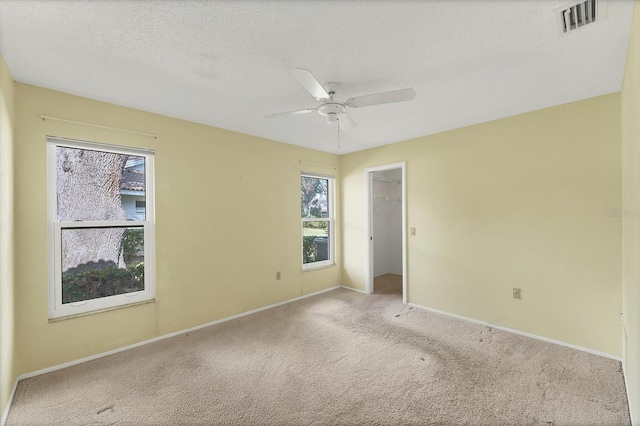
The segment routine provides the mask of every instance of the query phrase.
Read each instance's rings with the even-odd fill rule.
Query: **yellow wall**
[[[5,411],[7,404],[16,376],[14,368],[14,261],[13,214],[13,160],[14,97],[14,82],[1,54],[0,56],[0,418]]]
[[[623,219],[623,306],[624,318],[623,331],[624,347],[623,356],[632,418],[640,423],[640,217],[628,216]],[[640,5],[636,1],[622,94],[622,134],[623,166],[623,209],[634,213],[640,211]]]
[[[621,219],[605,215],[607,210],[621,210],[620,94],[613,94],[342,156],[341,161],[343,192],[343,284],[363,290],[366,249],[365,168],[407,160],[407,227],[416,227],[416,236],[407,236],[408,254],[408,302],[555,339],[617,356],[621,356]],[[522,300],[512,299],[512,287],[522,288]]]
[[[139,111],[17,83],[16,88],[16,138],[15,155],[16,189],[16,299],[17,373],[22,374],[134,343],[341,284],[341,265],[317,271],[301,272],[301,234],[299,202],[299,177],[301,170],[338,174],[340,170],[301,164],[301,160],[338,167],[338,156]],[[156,303],[132,307],[51,323],[47,319],[47,239],[45,139],[47,135],[155,149],[156,215]],[[67,123],[40,119],[41,114],[160,135],[158,139]],[[281,271],[283,279],[276,281],[276,271]]]

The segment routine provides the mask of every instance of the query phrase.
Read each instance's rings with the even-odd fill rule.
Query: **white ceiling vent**
[[[570,33],[604,19],[604,12],[605,0],[582,0],[555,10],[555,19],[558,26],[559,32],[562,35]]]

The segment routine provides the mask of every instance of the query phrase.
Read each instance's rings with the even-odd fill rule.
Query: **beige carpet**
[[[411,425],[630,425],[620,362],[404,306],[397,295],[366,295],[341,289],[205,329],[19,382],[8,420],[8,425],[80,424],[101,425],[249,424],[262,425]]]

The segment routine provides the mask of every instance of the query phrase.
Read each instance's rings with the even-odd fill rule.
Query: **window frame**
[[[151,301],[155,299],[155,253],[154,150],[136,148],[47,136],[47,188],[49,276],[48,280],[49,300],[49,319],[51,320],[78,315],[82,315]],[[57,211],[56,147],[62,147],[144,157],[145,161],[145,199],[146,205],[145,220],[103,221],[59,221]],[[144,236],[144,290],[140,291],[63,304],[62,299],[62,231],[66,229],[83,229],[108,228],[111,227],[142,228]]]
[[[321,179],[325,179],[328,181],[327,186],[327,208],[328,218],[316,218],[312,217],[306,218],[301,218],[300,256],[303,271],[330,267],[335,265],[335,180],[335,176],[309,172],[301,172],[300,177],[300,183],[303,177]],[[329,257],[327,260],[308,263],[304,264],[304,224],[307,222],[327,222],[329,229],[328,235],[329,241],[329,248],[328,246]]]

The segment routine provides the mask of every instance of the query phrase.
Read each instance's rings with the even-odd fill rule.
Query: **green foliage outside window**
[[[62,304],[71,303],[79,301],[99,298],[121,294],[144,290],[144,262],[140,264],[130,267],[124,269],[113,267],[105,269],[100,269],[77,273],[63,273],[62,278]]]
[[[123,253],[125,264],[129,265],[134,263],[138,263],[144,259],[144,249],[143,251],[144,243],[144,230],[141,228],[128,228],[124,235],[123,244]]]
[[[314,241],[317,237],[313,235],[311,236],[303,236],[303,264],[314,262],[316,257],[316,245]]]

